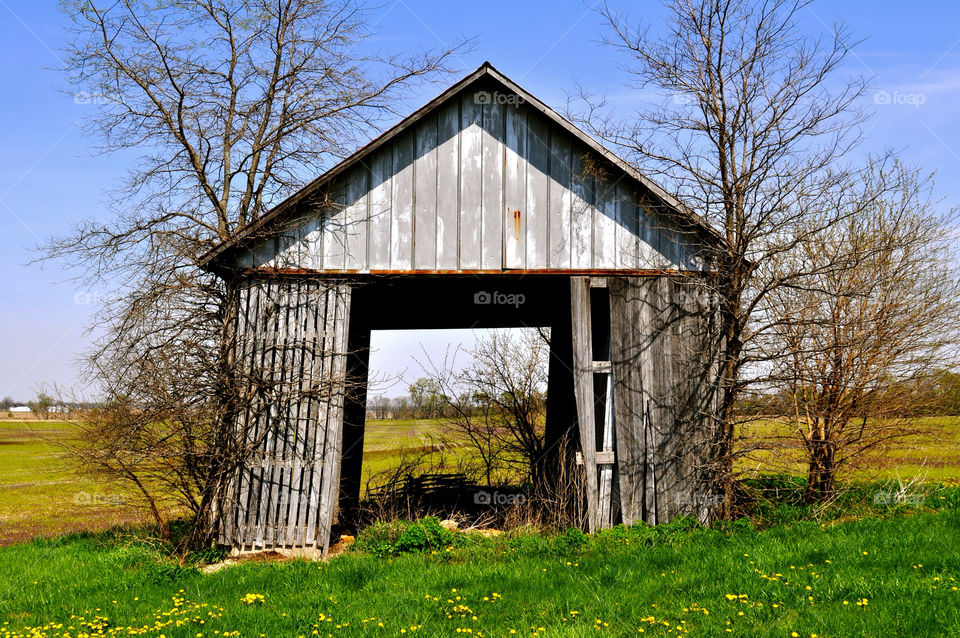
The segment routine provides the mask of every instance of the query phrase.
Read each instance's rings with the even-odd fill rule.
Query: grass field
[[[108,484],[77,475],[57,443],[72,436],[72,425],[63,422],[22,420],[0,421],[0,545],[26,540],[35,536],[50,536],[66,532],[84,530],[98,531],[117,524],[147,521],[145,512],[134,505],[139,501],[122,486]],[[856,478],[864,480],[909,479],[918,475],[928,480],[960,479],[960,417],[940,417],[922,420],[922,433],[906,441],[897,451],[858,472]],[[365,433],[363,474],[365,479],[396,466],[404,455],[411,458],[421,454],[437,441],[443,430],[441,420],[370,420]],[[776,471],[802,473],[802,463],[789,453],[774,460],[770,455],[755,454],[742,461],[741,468],[750,476],[757,468],[768,473],[773,465]],[[780,425],[768,422],[757,422],[752,426],[755,434],[768,436]],[[458,451],[455,446],[447,457],[452,458]],[[439,455],[434,453],[427,460],[439,460]]]
[[[940,481],[950,479],[960,479],[960,417],[929,417],[920,419],[916,423],[917,432],[899,441],[882,455],[875,455],[855,470],[849,478],[865,481],[886,480],[908,480],[918,477],[924,480]],[[802,475],[805,469],[801,451],[791,440],[788,445],[779,445],[775,451],[765,450],[751,452],[741,460],[739,467],[747,475],[777,472]],[[741,435],[754,440],[769,440],[777,436],[789,436],[788,425],[769,420],[756,420],[745,425]]]
[[[826,525],[805,521],[758,531],[746,528],[730,533],[707,529],[617,529],[592,538],[572,533],[553,538],[525,535],[461,541],[456,548],[386,557],[349,552],[325,564],[302,561],[240,564],[209,575],[171,563],[159,550],[134,539],[102,534],[46,540],[0,549],[0,638],[91,635],[191,637],[200,636],[637,636],[960,636],[960,566],[956,543],[960,527],[960,509],[945,510]]]
[[[303,561],[244,562],[210,574],[170,557],[164,545],[151,540],[140,513],[127,507],[85,502],[76,495],[118,495],[115,487],[75,477],[55,441],[72,435],[68,425],[49,422],[0,422],[0,541],[8,545],[0,548],[0,637],[161,636],[169,638],[209,636],[577,636],[960,636],[960,487],[938,488],[929,480],[925,498],[908,505],[878,506],[869,495],[885,485],[865,486],[825,514],[785,502],[764,503],[753,518],[763,529],[744,520],[715,530],[678,525],[613,529],[591,537],[576,531],[552,537],[518,530],[491,539],[464,533],[428,542],[424,551],[403,551],[403,541],[383,540],[381,528],[362,533],[353,549],[326,564]],[[935,467],[956,486],[958,419],[941,419],[928,422],[931,433],[898,452],[902,467],[874,467],[882,479]],[[365,441],[365,468],[387,467],[402,453],[426,447],[439,424],[425,421],[371,422]],[[96,530],[124,522],[139,522],[137,526],[8,544],[33,535],[50,535],[81,528]]]
[[[114,525],[145,520],[144,513],[137,508],[123,505],[135,501],[122,487],[99,482],[77,475],[58,442],[73,436],[73,427],[68,423],[18,420],[0,422],[0,545],[26,540],[35,536],[82,530],[102,530]]]

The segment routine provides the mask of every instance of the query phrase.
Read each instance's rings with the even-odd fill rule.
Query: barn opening
[[[569,335],[569,281],[566,277],[534,276],[439,277],[438,276],[385,277],[353,287],[348,344],[351,362],[348,366],[349,385],[362,389],[362,395],[348,396],[345,407],[339,512],[338,521],[350,528],[364,515],[369,475],[366,469],[375,467],[369,460],[365,465],[363,451],[367,446],[367,419],[376,391],[369,388],[370,370],[378,370],[373,333],[396,332],[414,335],[422,331],[442,331],[453,336],[468,331],[517,337],[540,330],[544,336],[551,334]],[[436,512],[471,509],[475,492],[483,490],[492,482],[506,484],[502,477],[471,477],[472,472],[453,471],[448,478],[438,477],[451,469],[446,465],[432,469],[402,467],[416,460],[415,450],[409,450],[408,458],[397,460],[396,469],[402,484],[406,473],[437,475],[424,481],[424,498],[402,498],[410,506],[433,507]],[[555,430],[568,430],[573,426],[572,383],[569,368],[569,356],[551,351],[549,344],[543,343],[540,377],[567,390],[548,400],[544,386],[541,424],[544,439],[557,434],[545,432],[548,420]],[[453,464],[453,454],[432,454],[424,462],[437,461],[440,455]],[[431,491],[428,485],[449,486],[449,490]],[[434,440],[442,437],[438,426],[430,434]],[[441,445],[439,441],[431,440],[424,445]],[[408,491],[416,489],[418,484],[410,483]],[[379,435],[374,431],[371,441],[376,441]]]
[[[522,505],[533,483],[537,459],[543,452],[549,361],[550,327],[529,327],[426,330],[371,330],[367,403],[364,431],[360,507],[374,518],[389,515],[489,516],[509,505]],[[512,300],[520,304],[522,296]]]

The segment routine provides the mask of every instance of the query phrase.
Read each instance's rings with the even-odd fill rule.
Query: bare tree
[[[873,202],[867,207],[856,206],[842,223],[816,234],[804,233],[790,258],[813,268],[793,285],[776,289],[770,297],[771,311],[779,320],[775,336],[768,341],[772,352],[787,354],[777,359],[774,378],[789,396],[794,440],[800,441],[808,465],[806,502],[822,502],[833,497],[838,473],[914,431],[915,417],[929,410],[917,388],[941,374],[944,366],[956,363],[956,347],[960,325],[960,281],[956,276],[957,256],[952,244],[956,217],[954,213],[940,214],[930,199],[930,182],[898,163],[890,167],[871,166],[859,176],[860,192]],[[879,201],[872,201],[877,190],[891,193]]]
[[[662,102],[652,101],[633,119],[619,120],[607,114],[604,103],[581,90],[583,108],[576,114],[588,129],[660,180],[722,235],[725,245],[705,258],[717,275],[711,284],[719,300],[719,331],[724,344],[716,378],[719,394],[715,431],[710,435],[710,471],[724,497],[723,514],[733,514],[738,398],[764,373],[763,354],[756,345],[759,310],[768,294],[800,274],[767,268],[800,241],[795,229],[802,227],[811,236],[837,222],[839,215],[818,218],[817,223],[808,223],[809,207],[797,203],[815,201],[845,179],[837,161],[859,140],[859,125],[863,117],[854,104],[866,88],[863,80],[837,77],[854,43],[841,27],[823,38],[807,37],[798,26],[798,14],[808,3],[803,0],[675,0],[668,3],[669,19],[662,35],[652,36],[626,14],[606,5],[600,10],[609,26],[607,43],[625,55],[625,68],[639,89],[653,89],[664,97]]]
[[[447,361],[433,376],[447,397],[447,412],[452,415],[445,420],[451,444],[464,445],[480,459],[487,484],[493,484],[498,476],[512,476],[539,486],[545,477],[546,454],[544,432],[548,345],[539,332],[525,331],[518,336],[496,331],[479,340],[468,353],[472,358],[471,363],[457,373]]]
[[[66,71],[76,89],[97,95],[98,109],[87,119],[87,130],[101,140],[101,152],[131,151],[140,157],[111,201],[111,216],[79,223],[72,233],[48,242],[44,255],[77,267],[77,280],[88,286],[118,290],[118,296],[99,311],[94,321],[103,336],[89,354],[90,376],[111,400],[133,401],[132,409],[114,412],[112,447],[125,445],[124,427],[136,431],[144,422],[129,415],[148,415],[171,427],[170,439],[184,442],[181,471],[190,480],[181,495],[197,516],[194,542],[211,537],[217,521],[213,507],[252,439],[237,430],[238,418],[253,396],[262,405],[268,384],[256,384],[262,377],[238,366],[236,338],[240,284],[226,273],[219,278],[198,268],[202,256],[213,246],[240,231],[391,118],[410,84],[442,73],[454,48],[400,58],[371,53],[364,43],[372,19],[369,11],[353,0],[318,1],[204,0],[168,3],[121,1],[68,3],[67,10],[71,25],[66,45]]]
[[[403,419],[413,418],[413,414],[409,398],[404,396],[396,397],[390,401],[391,408],[394,412],[396,418],[405,418]]]

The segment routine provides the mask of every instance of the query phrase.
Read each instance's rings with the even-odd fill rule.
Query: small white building
[[[13,406],[7,411],[14,413],[29,413],[33,411],[29,406],[23,405],[19,405],[17,406]]]

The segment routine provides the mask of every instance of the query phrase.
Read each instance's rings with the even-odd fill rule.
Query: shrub
[[[454,533],[443,528],[436,517],[429,516],[408,526],[394,545],[395,553],[401,553],[445,548],[454,542]]]
[[[555,538],[554,544],[556,548],[560,553],[569,554],[577,553],[582,551],[589,546],[591,541],[590,537],[581,530],[577,528],[570,528],[566,531]]]
[[[377,522],[361,532],[353,546],[355,550],[382,556],[441,549],[451,546],[461,546],[465,541],[463,535],[448,530],[442,527],[436,517],[430,516],[415,522],[397,521],[387,523]]]

